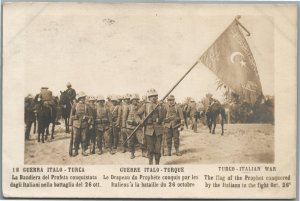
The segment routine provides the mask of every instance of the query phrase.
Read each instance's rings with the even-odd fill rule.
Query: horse
[[[52,113],[48,105],[47,107],[42,100],[39,100],[39,94],[37,94],[34,100],[36,104],[37,119],[38,125],[37,131],[38,133],[38,142],[40,142],[40,138],[42,134],[42,142],[43,144],[45,139],[46,141],[49,134],[49,126],[51,122],[52,124],[52,128],[51,139],[54,139],[54,135],[53,137],[55,127],[56,111],[55,109],[52,109]],[[45,133],[46,131],[46,135],[44,138]]]
[[[214,105],[209,106],[209,107],[206,112],[207,122],[209,128],[209,132],[213,134],[215,134],[215,129],[217,121],[217,117],[218,118],[220,114],[221,116],[221,123],[222,131],[221,135],[225,134],[224,133],[224,121],[226,120],[225,109],[218,101],[213,104]]]
[[[69,133],[69,124],[71,109],[72,107],[71,102],[68,95],[66,91],[63,91],[65,92],[60,91],[61,95],[60,94],[59,104],[61,108],[61,112],[63,119],[64,117],[65,123],[66,133]]]

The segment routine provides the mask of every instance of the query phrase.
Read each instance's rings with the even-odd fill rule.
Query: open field
[[[181,132],[180,140],[180,149],[182,156],[176,156],[174,147],[172,151],[172,156],[163,156],[160,163],[165,165],[190,164],[206,164],[229,163],[274,163],[274,125],[266,124],[225,124],[224,136],[221,136],[220,124],[216,128],[216,135],[209,134],[207,126],[200,126],[196,134],[191,129],[186,129]],[[84,157],[81,154],[76,157],[69,157],[68,153],[70,138],[71,135],[64,132],[62,127],[57,126],[54,135],[55,139],[51,141],[47,141],[43,144],[37,142],[37,134],[30,134],[30,140],[25,142],[25,164],[52,165],[73,165],[80,164],[84,165],[103,164],[118,164],[122,165],[126,164],[130,165],[139,164],[148,164],[148,159],[141,157],[141,150],[138,148],[135,153],[136,159],[130,159],[130,152],[122,153],[120,148],[115,155],[111,155],[104,149],[104,154],[100,155],[95,154]]]

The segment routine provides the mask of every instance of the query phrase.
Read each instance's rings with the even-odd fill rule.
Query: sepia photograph
[[[25,73],[25,164],[168,164],[235,163],[274,163],[274,55],[273,18],[268,16],[234,16],[199,17],[187,15],[169,16],[154,10],[147,10],[148,14],[142,16],[129,13],[99,13],[82,17],[58,11],[60,15],[39,16],[24,30],[24,34],[32,36],[24,42],[30,47],[25,53],[30,56],[25,59],[24,67]]]
[[[296,53],[297,7],[292,5],[229,5],[130,3],[119,4],[87,3],[4,3],[3,8],[3,86],[4,128],[3,137],[5,169],[6,196],[34,195],[26,190],[36,188],[42,193],[33,197],[73,197],[81,186],[89,191],[79,193],[77,197],[159,198],[150,194],[166,189],[168,193],[160,198],[253,198],[278,198],[293,197],[295,188],[296,120]],[[204,189],[202,195],[198,189]],[[15,146],[15,151],[8,151]],[[133,195],[132,191],[140,191]]]

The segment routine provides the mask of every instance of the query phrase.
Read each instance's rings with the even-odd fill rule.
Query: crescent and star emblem
[[[240,52],[233,52],[230,57],[231,62],[234,64],[235,64],[235,58],[236,56],[240,56],[241,60],[240,58],[240,64],[242,67],[246,67],[246,62],[244,60],[244,55]]]

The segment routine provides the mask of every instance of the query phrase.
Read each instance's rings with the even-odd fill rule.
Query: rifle
[[[71,156],[72,158],[73,154],[73,150],[74,140],[74,135],[73,126],[72,124],[71,132],[71,136],[69,148],[69,156]]]
[[[149,113],[143,120],[140,124],[136,126],[134,130],[132,132],[123,143],[123,145],[131,138],[142,125],[144,125],[145,122],[152,114],[158,107],[161,104],[157,104],[152,111],[149,112]],[[167,93],[160,102],[163,102],[167,97],[177,86],[188,74],[199,62],[199,60],[197,60],[190,68],[177,82]]]

